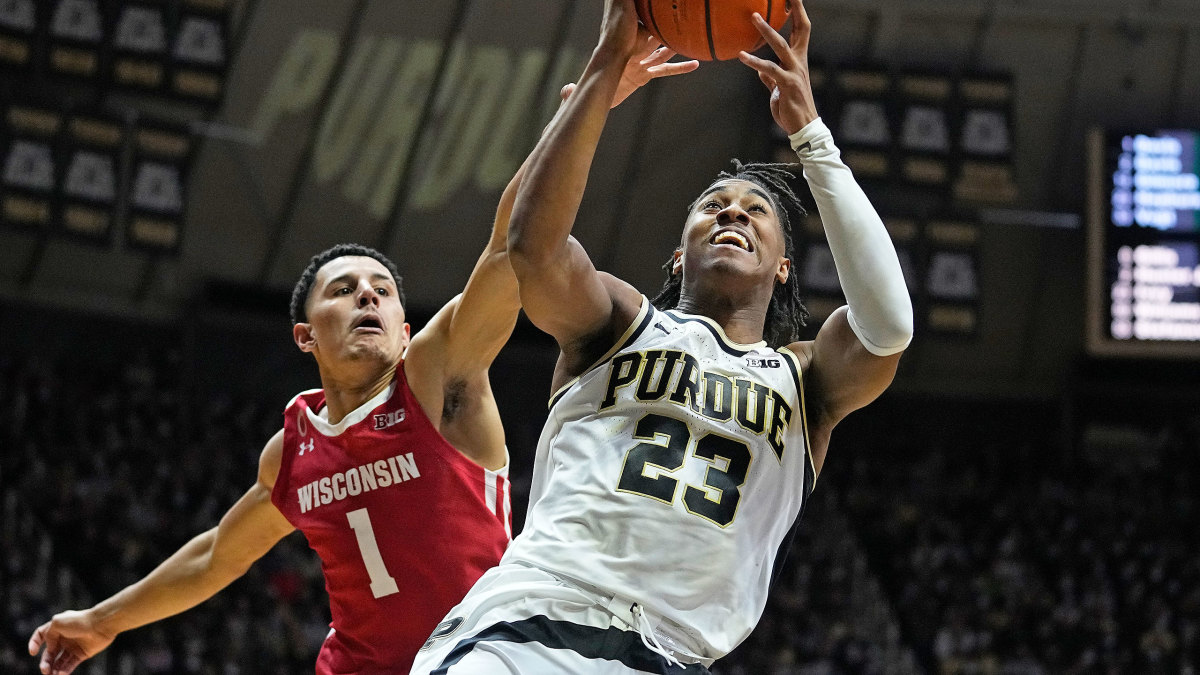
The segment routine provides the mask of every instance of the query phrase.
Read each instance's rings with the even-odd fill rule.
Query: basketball
[[[666,46],[686,58],[701,60],[723,60],[735,58],[740,51],[754,51],[764,43],[750,16],[756,11],[776,30],[780,30],[788,17],[787,0],[635,0],[640,20],[647,29]]]

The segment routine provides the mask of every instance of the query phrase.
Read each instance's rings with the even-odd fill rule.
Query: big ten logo
[[[319,123],[311,167],[313,179],[319,184],[336,185],[343,196],[378,218],[386,218],[410,153],[422,158],[410,199],[411,208],[429,210],[446,204],[469,179],[483,192],[502,189],[524,159],[536,137],[535,133],[558,106],[558,87],[577,75],[587,55],[569,49],[554,55],[539,48],[519,49],[455,42],[447,52],[440,41],[366,35],[353,45]],[[282,118],[311,110],[319,101],[338,60],[339,38],[333,31],[313,29],[297,33],[282,58],[250,124],[255,132],[266,138]],[[429,97],[434,96],[429,124],[417,139],[418,125]],[[445,67],[437,91],[432,91],[439,69]]]

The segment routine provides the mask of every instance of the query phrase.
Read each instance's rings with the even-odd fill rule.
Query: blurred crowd
[[[36,672],[36,664],[24,648],[31,632],[57,610],[85,607],[142,577],[194,535],[215,526],[221,514],[254,482],[259,450],[280,422],[280,410],[268,410],[259,403],[216,396],[197,406],[182,404],[175,360],[169,352],[156,361],[146,355],[114,368],[71,369],[36,359],[11,359],[0,363],[0,432],[4,517],[0,530],[2,619],[6,638],[0,645],[0,673]],[[293,534],[223,593],[195,609],[145,629],[122,634],[102,658],[79,669],[85,673],[298,673],[312,670],[315,653],[328,630],[328,614],[319,565],[301,535]]]
[[[882,587],[870,571],[849,522],[839,507],[840,488],[819,482],[801,520],[784,565],[780,568],[762,620],[744,643],[712,668],[714,675],[831,675],[848,674],[877,675],[908,675],[920,672],[913,651],[903,644],[898,623]]]
[[[907,673],[1030,675],[1057,673],[1193,673],[1200,653],[1200,553],[1197,549],[1200,417],[1180,416],[1137,441],[1084,439],[1068,454],[1059,435],[1018,413],[976,425],[967,414],[954,431],[936,433],[901,421],[908,413],[888,411],[886,404],[866,423],[835,437],[833,449],[757,629],[745,643],[713,668],[715,675],[813,675]],[[145,575],[192,536],[212,527],[254,480],[259,450],[280,423],[283,402],[246,400],[218,392],[194,392],[181,382],[180,354],[167,348],[108,365],[82,366],[9,354],[0,360],[0,610],[5,638],[0,644],[0,673],[37,672],[24,647],[31,631],[56,611],[87,606]],[[222,594],[184,614],[123,636],[81,673],[310,673],[330,620],[318,562],[301,535],[293,534]],[[531,450],[514,449],[514,484],[525,484]]]
[[[1017,419],[990,429],[967,424],[964,430],[931,439],[928,434],[894,435],[890,446],[852,457],[843,481],[847,488],[845,508],[857,526],[873,568],[885,581],[900,616],[904,634],[932,671],[940,673],[1030,675],[1057,673],[1194,673],[1200,660],[1200,554],[1196,495],[1200,446],[1200,419],[1193,410],[1148,433],[1088,434],[1068,453],[1052,427]]]

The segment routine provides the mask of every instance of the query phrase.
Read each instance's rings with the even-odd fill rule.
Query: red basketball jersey
[[[456,605],[484,571],[497,564],[511,536],[508,470],[488,471],[463,456],[437,432],[415,400],[400,365],[391,386],[334,426],[320,415],[326,401],[322,389],[301,393],[285,409],[283,457],[271,500],[292,524],[302,531],[321,560],[331,607],[332,629],[317,660],[318,674],[407,673],[415,654],[447,612]]]

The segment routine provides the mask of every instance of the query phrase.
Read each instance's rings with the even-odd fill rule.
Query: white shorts
[[[648,646],[627,612],[610,608],[614,599],[560,578],[544,570],[508,562],[486,572],[457,607],[453,608],[418,653],[411,671],[412,675],[559,675],[565,673],[584,673],[600,675],[627,675],[631,673],[651,673],[675,675],[708,675],[704,664],[668,648],[667,652],[684,664],[679,666]],[[666,637],[654,631],[660,640]]]

